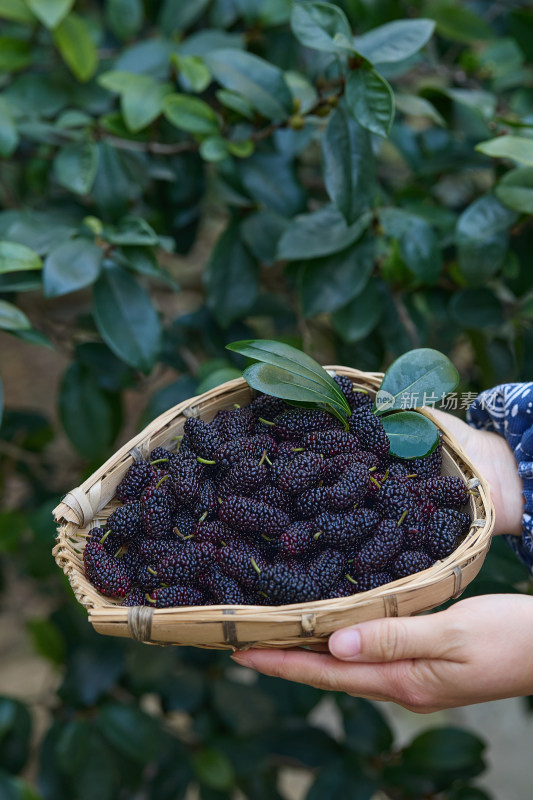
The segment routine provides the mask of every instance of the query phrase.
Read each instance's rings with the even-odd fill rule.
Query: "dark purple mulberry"
[[[326,592],[346,573],[348,565],[346,554],[336,549],[328,548],[317,557],[307,563],[306,573],[313,583],[317,585],[322,592]]]
[[[116,508],[109,517],[107,521],[107,525],[112,531],[122,542],[129,541],[137,537],[141,531],[142,527],[141,505],[139,501],[132,501]]]
[[[169,556],[156,564],[155,570],[160,579],[160,582],[171,585],[178,583],[184,584],[189,583],[195,580],[200,572],[213,558],[215,554],[215,549],[213,545],[209,543],[196,544],[193,540],[184,544],[183,548],[177,553]]]
[[[174,533],[184,539],[189,537],[193,534],[193,530],[196,524],[196,519],[187,508],[180,507],[173,513],[171,525]]]
[[[290,516],[294,513],[294,497],[281,491],[280,489],[270,484],[266,484],[257,491],[251,497],[276,508],[278,508],[285,512]]]
[[[436,478],[440,477],[442,466],[442,441],[439,439],[439,443],[434,451],[428,456],[422,458],[409,460],[407,463],[409,469],[412,473],[416,473],[418,478],[422,480]]]
[[[131,500],[138,500],[144,488],[150,485],[154,480],[156,473],[153,467],[145,461],[136,461],[128,470],[118,485],[116,491],[116,495],[118,499],[125,503]]]
[[[349,429],[361,442],[363,449],[368,450],[377,454],[382,460],[386,457],[390,448],[390,443],[381,421],[375,414],[370,411],[364,409],[352,414],[348,421]]]
[[[391,582],[395,579],[390,572],[384,571],[380,572],[376,572],[357,575],[355,579],[356,583],[355,589],[358,593],[374,589]]]
[[[228,605],[240,605],[247,604],[248,595],[239,583],[233,578],[226,574],[217,566],[212,566],[209,570],[199,575],[198,584],[200,588],[211,595],[216,603]]]
[[[319,527],[314,522],[306,521],[296,521],[290,525],[280,536],[278,542],[278,553],[284,557],[293,557],[302,555],[318,548],[320,535]]]
[[[337,513],[329,512],[322,512],[315,519],[316,527],[321,531],[320,542],[327,546],[342,549],[347,549],[358,545],[363,538],[371,535],[376,530],[379,520],[379,515],[371,509],[361,508],[354,511],[348,511]]]
[[[156,608],[164,608],[180,606],[197,606],[205,604],[205,595],[201,590],[188,586],[174,585],[158,589],[150,594],[148,604],[155,605]]]
[[[368,492],[370,485],[370,474],[368,468],[364,465],[356,463],[349,468],[337,482],[325,488],[326,507],[331,510],[342,510],[354,505],[362,500]]]
[[[429,518],[426,528],[426,540],[428,550],[433,557],[437,559],[443,559],[453,552],[469,529],[471,520],[469,514],[450,509],[440,509],[433,513]]]
[[[254,493],[262,487],[267,484],[269,473],[266,465],[258,463],[258,461],[252,458],[244,458],[230,468],[225,475],[221,484],[221,493],[223,497],[231,494],[247,496]]]
[[[279,509],[255,499],[239,496],[228,496],[219,508],[219,518],[238,531],[263,534],[269,537],[277,537],[290,523],[290,519],[286,513]]]
[[[222,443],[221,438],[218,433],[203,420],[195,417],[190,417],[186,419],[184,426],[184,441],[193,449],[197,456],[207,460],[214,460],[216,452]]]
[[[199,491],[194,506],[194,512],[197,518],[206,515],[206,519],[212,519],[217,516],[219,503],[217,488],[213,479],[208,478],[204,478],[200,485]]]
[[[252,410],[247,407],[229,410],[225,416],[219,430],[220,435],[225,441],[229,441],[238,438],[253,436],[255,419]]]
[[[271,479],[274,485],[282,491],[295,494],[317,486],[321,479],[324,464],[324,460],[320,454],[311,452],[298,453],[290,460],[278,459],[274,464],[271,470]]]
[[[124,540],[119,536],[112,532],[110,528],[105,526],[103,527],[97,527],[93,528],[89,531],[89,535],[94,539],[103,543],[105,551],[111,555],[115,555],[122,545]]]
[[[373,404],[371,397],[364,390],[354,390],[353,383],[347,376],[341,375],[335,375],[334,380],[338,385],[345,397],[352,411],[362,409],[371,409]]]
[[[120,567],[119,561],[106,552],[103,544],[92,538],[87,540],[83,558],[86,577],[100,593],[108,597],[121,598],[126,596],[132,587],[132,581]]]
[[[332,414],[322,409],[291,409],[283,412],[275,418],[275,427],[274,429],[276,436],[283,440],[298,438],[312,431],[323,430],[327,430],[333,428],[340,428],[341,424],[337,418]]]
[[[223,572],[239,582],[244,588],[251,589],[257,586],[258,573],[253,563],[253,561],[260,570],[267,566],[267,562],[257,546],[251,544],[247,545],[241,545],[237,547],[230,544],[217,550],[215,557],[216,562]]]
[[[148,605],[145,595],[145,593],[142,589],[138,588],[134,588],[124,600],[121,604],[121,606],[141,606]]]
[[[354,454],[360,450],[360,444],[357,438],[348,431],[332,429],[325,431],[314,431],[304,436],[301,441],[301,446],[308,450],[315,452],[320,453],[326,457],[330,457],[346,453],[350,453]]]
[[[250,408],[253,414],[256,419],[261,418],[271,422],[287,408],[285,401],[279,398],[264,394],[259,394],[250,404]]]
[[[155,565],[143,564],[140,567],[137,573],[136,582],[139,588],[146,592],[151,592],[158,588],[162,582],[155,569]]]
[[[357,573],[361,574],[383,570],[403,549],[403,533],[395,520],[385,520],[380,523],[374,536],[365,542],[354,558],[353,568]]]
[[[171,507],[168,495],[163,489],[155,489],[144,493],[141,500],[141,510],[144,529],[147,536],[153,538],[168,536],[172,532],[171,522],[172,524]]]
[[[194,537],[195,541],[201,543],[210,542],[219,548],[233,533],[227,525],[219,520],[206,520],[197,522],[193,530]]]
[[[130,545],[127,552],[117,557],[117,561],[122,571],[129,577],[132,582],[135,582],[137,577],[138,571],[143,561],[142,557],[137,547],[134,547]]]
[[[422,490],[438,507],[455,507],[460,508],[468,502],[469,496],[466,486],[460,477],[456,476],[444,476],[426,480],[422,484]]]
[[[326,508],[326,492],[328,487],[320,486],[319,487],[305,491],[300,494],[295,496],[294,501],[294,515],[298,519],[308,519],[317,515],[318,513]]]
[[[316,600],[321,598],[321,589],[305,573],[297,562],[276,562],[262,570],[259,576],[257,588],[259,592],[266,596],[267,602],[273,605],[289,604]]]
[[[387,479],[376,493],[373,493],[374,506],[382,517],[398,521],[401,519],[407,525],[417,520],[417,515],[418,503],[409,488],[403,483],[395,479]]]
[[[391,564],[391,570],[397,578],[405,577],[424,570],[430,567],[433,563],[433,559],[426,553],[422,551],[408,550],[400,554]]]
[[[190,504],[194,503],[199,493],[201,484],[204,474],[204,467],[195,460],[187,459],[172,466],[171,470],[173,494],[177,502],[186,504]]]
[[[141,539],[138,543],[138,549],[141,556],[145,561],[156,563],[171,555],[175,554],[181,551],[183,547],[183,541],[175,536],[171,538],[155,539]]]

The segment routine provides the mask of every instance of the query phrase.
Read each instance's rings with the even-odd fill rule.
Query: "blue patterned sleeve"
[[[522,537],[507,535],[503,537],[515,553],[528,567],[533,575],[533,383],[519,383],[503,384],[482,392],[470,406],[467,412],[467,422],[475,428],[495,431],[504,437],[512,449],[518,465],[518,473],[522,479],[525,502],[522,523]]]

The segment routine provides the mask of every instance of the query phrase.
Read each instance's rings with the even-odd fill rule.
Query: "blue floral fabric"
[[[533,382],[503,384],[482,392],[470,406],[467,412],[467,422],[475,428],[495,431],[506,439],[512,449],[518,464],[518,472],[523,482],[523,492],[525,503],[522,521],[523,527],[522,537],[508,535],[504,537],[506,541],[519,558],[524,562],[533,574]]]

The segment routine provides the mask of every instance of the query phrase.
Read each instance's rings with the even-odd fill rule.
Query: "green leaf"
[[[163,729],[160,721],[136,708],[122,704],[114,703],[102,708],[98,723],[106,739],[123,755],[137,763],[146,764],[157,759],[168,744],[168,736]]]
[[[394,117],[394,95],[388,82],[374,70],[363,68],[350,72],[346,81],[346,103],[351,114],[362,127],[378,135],[386,138],[390,132]]]
[[[129,365],[148,373],[159,357],[161,345],[161,328],[158,316],[148,295],[128,272],[116,266],[105,268],[94,287],[94,314],[97,327],[103,339],[114,353]]]
[[[82,82],[88,81],[96,71],[98,64],[98,54],[85,18],[71,12],[54,30],[53,35],[54,42],[64,61],[76,78]]]
[[[26,315],[17,307],[8,301],[0,300],[0,329],[11,331],[26,330],[32,327],[30,322]]]
[[[509,230],[517,218],[516,213],[508,209],[493,195],[489,194],[476,199],[460,216],[456,228],[456,240],[460,270],[470,285],[481,285],[503,266],[508,246]]]
[[[439,441],[439,432],[434,423],[425,416],[414,411],[402,411],[383,417],[383,426],[390,442],[390,451],[392,455],[407,459],[423,457],[430,454],[436,447]]]
[[[38,19],[49,29],[54,29],[64,18],[70,11],[74,4],[75,0],[26,0],[28,6]]]
[[[243,376],[250,386],[258,391],[293,402],[297,405],[301,404],[305,407],[313,407],[320,406],[326,403],[330,406],[332,411],[336,410],[337,414],[342,413],[339,405],[328,400],[321,388],[316,388],[317,384],[310,380],[298,376],[294,372],[264,364],[253,364],[244,371]]]
[[[272,120],[284,120],[289,117],[293,109],[292,95],[284,79],[282,72],[277,67],[261,58],[250,53],[233,49],[220,49],[206,55],[205,60],[215,79],[225,88],[241,95],[258,111],[265,117]]]
[[[194,0],[194,2],[183,2],[183,0],[164,0],[163,4],[159,3],[162,7],[158,19],[158,24],[161,30],[170,36],[182,32],[192,26],[205,11],[210,1],[211,0]]]
[[[254,115],[254,107],[248,100],[238,93],[223,89],[218,89],[215,94],[217,99],[223,106],[232,110],[249,120],[253,119]]]
[[[23,40],[0,35],[0,72],[14,72],[26,68],[31,62],[31,49],[29,43]]]
[[[419,348],[409,351],[395,360],[387,370],[376,398],[376,411],[378,415],[395,409],[412,408],[426,404],[434,397],[438,399],[454,390],[458,384],[459,378],[457,370],[451,361],[442,353],[436,350],[428,348]]]
[[[276,707],[272,699],[256,687],[237,684],[227,680],[219,680],[214,683],[212,690],[214,709],[223,724],[239,737],[249,737],[256,736],[262,731],[270,729],[277,721]]]
[[[448,39],[466,44],[473,42],[494,38],[494,33],[488,23],[479,15],[460,2],[454,2],[454,0],[428,0],[423,11],[436,22],[438,33]]]
[[[411,116],[417,116],[426,117],[430,119],[438,125],[444,127],[446,126],[446,122],[434,105],[424,98],[415,95],[395,93],[395,104],[397,109],[404,114]]]
[[[12,114],[11,109],[9,105],[4,98],[0,96],[0,157],[10,157],[15,151],[19,142],[19,137],[15,121]]]
[[[193,134],[205,136],[218,134],[220,127],[220,122],[214,110],[202,100],[183,94],[174,93],[167,96],[164,101],[163,106],[164,115],[175,127]]]
[[[339,52],[338,36],[342,42],[347,41],[351,44],[352,32],[348,21],[343,11],[338,6],[324,2],[308,2],[304,4],[295,4],[292,10],[290,22],[293,33],[300,43],[312,49],[330,53],[335,53]]]
[[[332,325],[342,339],[347,342],[352,343],[359,341],[367,336],[374,328],[381,318],[383,307],[383,300],[379,282],[375,279],[369,281],[363,291],[350,302],[334,313],[332,317]]]
[[[54,171],[57,182],[62,186],[76,194],[83,195],[89,193],[95,180],[98,167],[98,147],[93,141],[87,141],[77,142],[66,145],[59,150],[54,161]]]
[[[205,279],[207,294],[207,304],[220,325],[225,329],[248,313],[256,299],[258,292],[258,265],[242,242],[240,228],[236,223],[232,222],[216,243],[207,266]]]
[[[319,313],[327,313],[336,311],[344,306],[363,291],[373,270],[374,262],[374,240],[368,240],[354,244],[343,252],[322,258],[302,262],[298,279],[298,292],[304,316],[309,317]]]
[[[417,736],[403,752],[404,763],[413,769],[421,769],[427,771],[459,770],[467,767],[482,758],[486,745],[481,739],[467,731],[459,728],[445,727],[425,732]]]
[[[475,148],[477,151],[496,158],[507,158],[528,166],[533,166],[533,138],[529,138],[511,135],[505,135],[479,143]]]
[[[271,266],[276,260],[276,250],[281,236],[290,223],[286,218],[267,210],[263,210],[247,215],[241,225],[242,237],[250,250],[257,259],[267,266]]]
[[[475,110],[485,119],[490,120],[494,115],[496,109],[497,97],[492,93],[485,91],[473,89],[446,88],[443,92],[446,96],[451,98],[454,102]]]
[[[322,402],[326,401],[335,404],[349,414],[349,408],[345,398],[333,378],[311,357],[302,351],[282,342],[259,339],[257,340],[243,340],[226,345],[226,349],[260,361],[269,366],[273,367],[278,373],[268,373],[275,381],[287,381],[294,385],[294,379],[298,380],[310,390],[322,393]],[[256,372],[251,373],[258,380],[264,380],[267,373]],[[286,397],[292,400],[304,400],[304,397]],[[308,397],[309,402],[318,402],[314,398]]]
[[[451,315],[456,324],[465,329],[479,329],[494,328],[503,324],[504,320],[503,310],[500,302],[490,289],[483,287],[473,289],[464,289],[454,292],[449,305]]]
[[[373,757],[380,753],[387,753],[393,746],[393,734],[385,718],[376,705],[364,699],[351,697],[347,695],[339,695],[336,700],[342,712],[347,746],[349,750],[365,757]]]
[[[226,382],[242,376],[242,372],[236,368],[228,366],[215,370],[212,372],[198,384],[196,392],[197,394],[201,394],[210,390]]]
[[[433,34],[435,26],[434,20],[421,18],[409,20],[396,20],[377,27],[359,37],[355,37],[353,41],[355,50],[374,64],[392,63],[406,59],[418,52],[429,40]]]
[[[128,216],[122,218],[116,228],[109,231],[104,231],[104,238],[113,245],[130,246],[151,246],[159,244],[159,237],[146,220],[140,217]]]
[[[323,141],[323,172],[326,188],[331,199],[350,225],[372,204],[375,187],[375,164],[369,134],[350,115],[342,105],[331,115]]]
[[[185,90],[200,93],[206,90],[212,81],[212,76],[203,59],[197,56],[189,56],[181,55],[174,53],[171,58],[171,62],[176,65],[178,72],[178,77]]]
[[[533,167],[525,168],[517,168],[506,173],[496,186],[494,192],[498,199],[506,206],[518,212],[528,214],[533,214]]]
[[[144,12],[142,0],[107,0],[106,5],[106,15],[109,26],[113,32],[119,39],[128,40],[134,37],[140,30],[143,24]]]
[[[383,207],[380,212],[380,221],[387,235],[398,241],[400,254],[407,267],[415,276],[428,283],[434,283],[440,275],[442,268],[442,253],[433,229],[423,218],[397,208],[392,208]]]
[[[35,23],[35,18],[24,1],[25,0],[0,0],[0,19],[5,19],[17,22],[28,23]]]
[[[57,664],[62,664],[65,656],[65,642],[58,628],[49,619],[43,618],[34,618],[27,621],[26,626],[31,638],[33,646],[37,653],[53,662]]]
[[[305,209],[305,193],[297,179],[293,164],[282,155],[275,153],[256,153],[253,158],[248,159],[239,165],[239,174],[245,188],[253,199],[275,212],[284,217],[291,217]]]
[[[112,444],[116,434],[114,409],[109,396],[98,387],[90,370],[74,361],[68,368],[62,379],[59,395],[59,415],[65,432],[76,449],[87,459],[100,458]]]
[[[192,761],[195,774],[200,783],[212,789],[222,791],[229,790],[233,785],[235,777],[233,768],[229,759],[220,751],[213,748],[204,748],[195,753]]]
[[[99,84],[110,91],[119,93],[121,97],[121,111],[128,129],[132,132],[138,132],[155,120],[162,112],[165,98],[172,92],[170,84],[160,82],[150,76],[119,70],[112,70],[99,76],[98,80]]]
[[[38,270],[42,268],[42,262],[38,255],[32,250],[24,245],[14,242],[4,240],[0,242],[0,274],[30,270]]]
[[[229,155],[229,144],[225,139],[220,136],[209,136],[201,142],[199,149],[200,156],[206,161],[211,162],[216,162],[223,161]]]
[[[277,258],[293,261],[324,256],[344,250],[360,238],[371,223],[372,217],[371,213],[365,213],[350,226],[346,225],[346,220],[338,209],[332,205],[326,205],[315,212],[297,216],[280,238],[277,253]],[[339,185],[341,180],[339,175]]]
[[[43,270],[43,277],[44,293],[46,297],[54,297],[61,296],[88,286],[96,281],[100,273],[103,256],[103,250],[88,239],[78,238],[61,244],[52,250],[45,260]]]

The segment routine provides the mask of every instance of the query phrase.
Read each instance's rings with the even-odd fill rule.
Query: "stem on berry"
[[[261,417],[259,417],[258,420],[264,424],[271,426],[275,426],[276,423],[267,420]]]
[[[164,475],[158,482],[155,487],[155,489],[158,489],[162,483],[170,477],[168,474],[166,475]]]
[[[155,605],[156,601],[151,598],[151,597],[147,592],[145,595],[145,599],[150,603]]]
[[[258,574],[262,573],[256,562],[253,558],[251,558],[251,562],[253,567]]]
[[[357,585],[358,581],[354,579],[348,574],[346,574],[345,577],[348,581],[355,585]]]
[[[314,540],[318,540],[318,539],[323,532],[320,530],[313,535]]]
[[[216,463],[216,461],[214,460],[210,460],[202,458],[197,456],[197,461],[200,463],[207,465],[215,465]]]
[[[167,458],[161,458],[150,462],[150,466],[151,464],[152,466],[160,463],[167,463],[169,459]]]
[[[158,574],[152,567],[148,566],[147,568],[148,572],[152,574],[152,575],[157,577]]]
[[[101,539],[99,540],[102,545],[111,532],[112,529],[108,529],[107,531]]]
[[[397,525],[398,527],[402,524],[406,517],[408,513],[408,509],[405,509],[401,515],[398,521]]]

